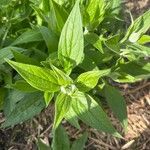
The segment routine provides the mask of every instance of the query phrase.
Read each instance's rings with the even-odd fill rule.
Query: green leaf
[[[11,88],[23,91],[24,92],[34,92],[38,90],[32,87],[32,86],[25,81],[23,80],[18,80],[13,84],[9,85],[10,87]]]
[[[121,139],[121,136],[115,129],[112,125],[106,114],[96,101],[90,96],[86,94],[84,94],[80,92],[77,92],[72,101],[72,106],[74,110],[78,116],[83,122],[92,127],[97,129],[97,130],[106,132],[111,134],[117,137],[120,137]]]
[[[62,5],[65,4],[66,1],[68,1],[68,0],[54,0],[57,4]],[[70,0],[69,1],[70,1]],[[71,1],[72,1],[72,0]]]
[[[17,90],[13,90],[15,89],[11,90],[9,89],[7,93],[6,94],[5,100],[4,103],[4,113],[5,117],[8,117],[15,108],[16,104],[24,97],[26,97],[24,96],[28,93],[22,93],[24,92]]]
[[[70,142],[67,134],[64,128],[60,125],[55,131],[54,134],[54,136],[52,144],[52,149],[55,150],[70,150]]]
[[[40,65],[40,64],[36,59],[32,58],[30,58],[30,57],[23,54],[15,50],[12,50],[12,52],[16,61],[22,63],[36,65]]]
[[[134,77],[126,73],[120,72],[112,72],[114,73],[110,74],[110,76],[115,82],[122,83],[133,83],[138,81],[142,79],[138,79],[137,77],[137,79]]]
[[[45,15],[48,15],[50,8],[49,0],[42,0],[39,7],[44,11]]]
[[[49,14],[50,12],[49,19],[50,21],[48,22],[51,29],[58,34],[60,34],[61,31],[67,19],[68,15],[68,14],[64,8],[58,4],[53,0],[50,0],[50,10]]]
[[[36,143],[37,143],[38,150],[51,150],[50,146],[49,146],[42,141],[44,140],[38,139]]]
[[[38,6],[32,5],[31,3],[31,6],[33,9],[36,15],[37,23],[40,27],[42,24],[42,20],[44,22],[48,22],[48,17],[44,14],[43,10],[40,10],[42,9]]]
[[[31,65],[19,63],[13,61],[7,60],[6,61],[24,78],[31,86],[32,86],[37,89],[43,91],[55,92],[60,90],[60,85],[59,85],[56,77],[53,71],[49,69],[39,67]]]
[[[150,76],[150,64],[149,62],[145,62],[139,61],[141,62],[134,61],[132,61],[130,62],[118,64],[118,70],[117,70],[111,74],[110,75],[111,78],[115,81],[121,83],[131,83],[139,81],[143,79],[148,79]]]
[[[89,28],[90,30],[93,29],[98,26],[103,19],[104,19],[105,7],[105,1],[103,0],[89,0],[88,3],[87,7],[86,5],[86,9],[85,13],[86,11],[84,18],[86,18],[86,20],[84,21],[86,25],[87,26],[91,28]]]
[[[108,103],[108,104],[112,110],[123,126],[126,131],[128,123],[127,120],[127,110],[125,100],[124,98],[119,91],[115,88],[109,85],[105,85],[105,86],[104,90],[106,99]]]
[[[58,83],[61,85],[66,86],[73,83],[72,79],[66,74],[62,71],[53,65],[51,63],[50,65],[56,76],[58,80]]]
[[[143,44],[150,43],[150,36],[148,35],[143,35],[138,41],[139,44]]]
[[[135,78],[138,78],[143,79],[141,78],[145,79],[143,78],[148,77],[150,76],[150,63],[142,63],[134,62],[135,61],[124,64],[120,64],[119,67],[120,65],[120,69],[117,71],[122,72],[123,72],[132,76]]]
[[[0,5],[8,5],[10,2],[10,0],[1,0],[0,3]]]
[[[115,14],[119,15],[121,8],[121,4],[124,2],[121,0],[113,0],[110,2],[112,13]]]
[[[0,49],[0,64],[2,64],[6,61],[3,59],[7,58],[10,59],[14,57],[12,51],[12,50],[16,50],[20,52],[22,52],[26,50],[22,48],[15,47],[9,46],[11,47],[7,47]]]
[[[2,88],[0,88],[0,110],[4,109],[3,108],[4,99],[6,91],[6,89]]]
[[[100,39],[100,38],[97,34],[93,33],[89,33],[85,35],[85,38],[87,41],[88,42],[91,44],[102,53],[104,53],[102,45],[102,39]]]
[[[11,45],[16,45],[28,43],[30,42],[43,41],[43,38],[39,30],[29,30],[25,32],[18,37]]]
[[[46,27],[43,26],[39,27],[39,28],[44,40],[45,40],[45,42],[49,51],[49,53],[51,53],[55,51],[57,51],[58,47],[58,37],[52,32],[53,31],[49,29]]]
[[[47,107],[52,100],[54,96],[54,93],[46,92],[44,92],[44,96],[46,107]]]
[[[88,137],[88,133],[86,131],[80,138],[73,142],[71,149],[72,150],[84,150],[84,147]]]
[[[72,68],[73,68],[80,63],[81,63],[82,60],[84,55],[83,52],[83,46],[84,48],[83,39],[83,34],[82,23],[80,11],[79,4],[79,2],[77,1],[66,22],[62,30],[59,43],[58,50],[58,56],[61,63],[66,72],[70,72]]]
[[[17,124],[25,121],[40,113],[41,111],[45,106],[42,94],[38,92],[35,93],[27,94],[26,95],[25,93],[23,97],[18,98],[19,101],[13,108],[11,112],[10,111],[8,116],[6,116],[6,120],[2,125],[1,127],[4,128],[16,125]],[[8,100],[12,100],[10,99],[12,98],[8,99]]]
[[[117,34],[113,36],[108,39],[106,40],[108,41],[104,41],[105,46],[110,50],[118,55],[119,55],[120,47],[120,45],[119,40],[120,36],[121,35]]]
[[[127,45],[129,46],[127,47],[132,49],[129,51],[132,55],[133,54],[137,55],[138,58],[143,57],[149,57],[150,55],[150,47],[145,46],[138,44],[134,44],[130,45]]]
[[[59,94],[56,99],[55,106],[55,111],[56,109],[55,114],[54,123],[53,128],[56,129],[58,127],[62,120],[65,116],[68,111],[69,111],[71,105],[72,99],[71,101],[71,96],[67,95],[68,94],[59,93]]]
[[[84,59],[80,65],[79,63],[79,66],[80,68],[86,70],[84,71],[98,70],[99,70],[98,66],[96,64],[93,60],[86,55],[85,55]],[[92,62],[92,63],[91,64],[91,62]]]
[[[75,112],[74,111],[72,107],[70,107],[69,111],[66,113],[65,118],[69,123],[78,129],[80,129],[80,126],[78,122],[78,119]]]
[[[89,71],[81,74],[77,79],[77,86],[79,89],[80,90],[86,92],[92,89],[97,85],[99,78],[107,75],[110,73],[110,69],[108,69],[104,70],[90,71]]]
[[[146,32],[150,27],[150,10],[147,11],[142,15],[135,20],[133,25],[132,23],[129,27],[127,32],[125,36],[122,40],[122,42],[128,39],[130,40],[128,41],[134,42],[138,41],[138,40],[141,36],[142,34],[146,33]]]

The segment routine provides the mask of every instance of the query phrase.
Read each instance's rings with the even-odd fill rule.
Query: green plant
[[[121,4],[119,0],[114,0],[110,2],[105,0],[76,0],[30,0],[27,2],[16,0],[13,4],[16,10],[12,9],[12,5],[2,1],[1,11],[5,7],[7,8],[0,14],[4,21],[1,25],[0,34],[1,43],[0,56],[0,107],[4,112],[6,121],[0,126],[4,128],[12,126],[31,118],[39,113],[53,101],[55,104],[55,115],[53,127],[54,138],[57,134],[57,130],[60,126],[62,120],[66,119],[69,123],[77,128],[81,128],[78,122],[78,119],[95,129],[109,133],[117,137],[122,137],[113,126],[103,108],[105,100],[113,112],[120,122],[125,131],[127,127],[127,114],[125,101],[119,90],[111,86],[112,81],[123,83],[130,83],[135,82],[150,76],[150,64],[148,61],[150,53],[150,49],[147,44],[150,42],[150,36],[146,34],[150,26],[150,11],[148,11],[132,22],[127,30],[125,24],[121,17]],[[24,10],[24,15],[20,15],[20,10]]]

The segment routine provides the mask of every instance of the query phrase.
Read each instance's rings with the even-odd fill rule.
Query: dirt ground
[[[82,129],[78,130],[72,127],[64,122],[67,131],[71,139],[76,139],[84,130],[88,131],[89,135],[88,141],[85,148],[87,150],[150,150],[150,92],[150,80],[146,80],[148,81],[144,81],[130,85],[126,84],[120,85],[119,86],[122,92],[126,99],[128,114],[128,120],[129,124],[128,128],[128,132],[124,135],[124,139],[118,139],[102,132],[99,132],[94,129],[89,128],[83,125]],[[51,131],[54,112],[54,107],[50,106],[37,117],[25,123],[18,125],[11,129],[4,130],[0,130],[0,150],[36,150],[36,146],[35,142],[37,137],[42,138],[45,142],[50,141],[51,143]],[[135,17],[149,9],[150,9],[150,0],[125,0],[126,6],[132,13]],[[112,113],[108,112],[109,116],[110,116],[113,123],[119,131],[122,131],[121,127],[118,125],[118,121],[115,118]],[[0,124],[4,118],[0,112]]]
[[[136,17],[140,14],[144,13],[146,10],[150,9],[150,0],[123,0],[125,3],[128,10],[130,10],[134,17]]]

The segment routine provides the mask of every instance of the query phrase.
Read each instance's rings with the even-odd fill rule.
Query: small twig
[[[113,150],[115,150],[117,149],[113,146],[107,144],[103,142],[96,139],[90,137],[91,141],[92,140],[100,145],[102,145],[109,148]]]
[[[48,128],[41,133],[40,136],[42,136],[52,128],[52,123],[49,127],[48,125]]]
[[[86,149],[95,143],[93,142],[95,141],[91,141],[88,145],[85,146]]]
[[[132,140],[130,141],[123,146],[122,145],[121,150],[124,150],[130,147],[135,141],[136,140]]]
[[[25,147],[26,145],[21,143],[11,142],[11,145],[21,146]]]

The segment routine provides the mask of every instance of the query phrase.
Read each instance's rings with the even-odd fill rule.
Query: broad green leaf
[[[83,45],[84,47],[83,40],[83,34],[82,23],[80,11],[79,4],[79,2],[77,1],[66,22],[62,30],[59,43],[58,50],[58,56],[61,63],[66,72],[69,72],[70,74],[71,69],[80,63],[81,63],[82,60],[84,55],[83,52]]]
[[[104,41],[105,46],[111,51],[117,54],[118,56],[119,54],[120,49],[120,45],[119,40],[120,36],[121,35],[117,34],[111,37],[106,41]]]
[[[100,67],[100,66],[103,67],[104,67],[105,63],[110,62],[111,59],[112,61],[113,55],[114,57],[113,53],[109,53],[111,54],[107,53],[101,54],[100,52],[92,49],[87,49],[85,52],[85,57],[86,55],[85,59],[87,57],[92,60],[92,64],[94,61],[96,65]]]
[[[38,149],[39,150],[51,150],[50,146],[48,146],[48,145],[44,143],[42,139],[38,139],[36,143],[37,143]]]
[[[146,32],[150,27],[150,10],[147,11],[142,15],[135,20],[133,26],[132,24],[130,25],[126,34],[122,41],[124,41],[128,39],[128,37],[131,42],[135,42],[139,40],[138,39],[141,37],[142,34],[146,33]]]
[[[65,116],[66,114],[69,110],[71,106],[71,102],[72,102],[71,96],[67,95],[68,94],[59,93],[59,94],[56,99],[55,106],[55,115],[53,128],[56,129],[58,127],[62,120]]]
[[[12,52],[16,61],[22,63],[36,65],[40,65],[40,64],[36,59],[32,58],[30,58],[30,57],[23,54],[15,50],[12,51]]]
[[[73,142],[71,149],[72,150],[84,150],[84,147],[88,137],[88,133],[86,131],[80,138]]]
[[[142,62],[131,61],[133,62],[128,62],[123,64],[119,64],[118,67],[119,67],[118,70],[109,75],[114,81],[121,83],[131,83],[139,81],[143,79],[146,79],[150,77],[150,64],[148,61],[147,63],[145,62],[140,61]]]
[[[52,32],[53,31],[49,29],[46,27],[43,26],[39,27],[39,28],[44,40],[45,40],[45,42],[49,51],[49,53],[51,53],[57,50],[58,48],[58,37]]]
[[[143,57],[149,57],[150,55],[150,47],[145,46],[138,44],[134,44],[130,45],[127,45],[129,49],[130,47],[131,49],[129,52],[133,54],[137,55],[138,58]]]
[[[139,44],[143,44],[150,43],[150,36],[148,35],[143,35],[138,41]]]
[[[43,38],[39,30],[29,30],[25,32],[16,39],[11,45],[16,45],[28,43],[30,42],[43,41]]]
[[[38,90],[34,88],[24,80],[18,80],[13,84],[9,85],[10,87],[11,88],[19,90],[25,92],[34,92]]]
[[[80,68],[86,70],[84,71],[98,70],[99,70],[98,66],[96,64],[92,59],[85,55],[84,59],[80,65],[79,63],[79,66]],[[91,64],[91,62],[92,62],[92,63]]]
[[[4,99],[6,91],[6,89],[2,88],[0,88],[0,110],[4,109],[3,108]]]
[[[19,101],[13,108],[11,112],[8,113],[10,114],[6,116],[6,120],[5,121],[2,125],[1,127],[5,128],[8,127],[13,126],[17,124],[25,121],[40,113],[41,111],[45,106],[42,94],[38,92],[30,94],[24,94],[24,96],[23,96],[18,99]],[[9,99],[10,101],[12,100],[10,99]]]
[[[59,127],[55,130],[52,144],[52,149],[55,150],[70,150],[70,142],[67,134],[64,128],[60,125],[61,126],[57,126]]]
[[[21,100],[24,98],[27,93],[22,92],[22,91],[12,89],[14,90],[11,90],[9,89],[6,95],[4,103],[4,113],[5,117],[8,117],[15,108],[16,104]]]
[[[118,90],[115,88],[109,85],[105,85],[105,86],[104,90],[106,99],[108,103],[108,104],[112,110],[123,126],[126,131],[128,123],[127,120],[127,110],[125,100],[124,98],[119,91],[120,90]]]
[[[11,47],[7,47],[0,49],[0,64],[2,64],[6,61],[3,59],[7,58],[10,59],[14,57],[12,51],[13,50],[15,50],[21,52],[25,51],[25,49],[16,47],[9,46]]]
[[[44,97],[46,106],[48,106],[50,102],[51,102],[54,96],[54,93],[46,92],[44,92]]]
[[[93,33],[89,33],[85,35],[85,38],[87,41],[88,42],[91,44],[102,53],[104,53],[102,45],[102,39],[100,39],[100,38],[97,34]]]
[[[7,66],[8,65],[2,64],[0,66],[0,76],[1,80],[0,78],[1,82],[0,80],[1,84],[1,87],[6,86],[10,84],[12,84],[12,69]]]
[[[107,69],[105,70],[89,71],[81,74],[77,79],[77,86],[79,89],[80,90],[86,92],[90,90],[96,86],[98,82],[99,78],[107,75],[110,73],[110,69]]]
[[[65,118],[69,123],[78,129],[80,129],[80,126],[78,122],[78,119],[75,112],[74,111],[72,107],[70,107],[69,111],[66,113]]]
[[[90,96],[86,94],[84,94],[80,92],[77,92],[72,101],[72,106],[77,115],[83,122],[92,127],[97,129],[97,130],[106,132],[111,134],[117,137],[121,137],[121,136],[115,129],[112,125],[106,114],[96,101]]]
[[[111,7],[110,5],[113,15],[114,14],[120,15],[119,14],[121,10],[121,4],[124,2],[121,0],[112,0],[110,3]]]
[[[94,21],[98,18],[96,17],[99,17],[100,13],[99,15],[99,4],[101,0],[94,0],[96,1],[92,0],[89,0],[88,5],[86,11],[87,11],[89,16],[90,22]]]
[[[7,60],[8,63],[23,77],[30,85],[39,90],[44,91],[54,92],[59,91],[60,87],[60,85],[59,85],[56,77],[53,71],[49,69],[39,67],[31,65],[19,63],[13,61]]]
[[[33,50],[33,54],[34,53],[32,57],[38,61],[40,62],[45,60],[48,56],[46,53],[41,51],[41,50],[34,48]]]
[[[98,26],[103,19],[104,19],[105,7],[105,1],[103,0],[89,0],[85,10],[86,12],[84,18],[86,18],[86,20],[84,21],[87,26],[90,27],[90,30],[93,29]]]
[[[50,12],[49,19],[50,21],[48,22],[50,27],[55,33],[60,34],[61,31],[67,19],[68,15],[68,14],[65,9],[54,1],[55,0],[50,0],[50,10],[49,14]]]
[[[150,75],[150,63],[146,63],[142,64],[144,63],[133,62],[129,62],[129,63],[119,65],[120,67],[120,69],[118,71],[126,73],[136,78],[142,78],[149,77]]]

